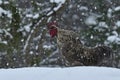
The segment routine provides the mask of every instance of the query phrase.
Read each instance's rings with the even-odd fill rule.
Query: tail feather
[[[99,64],[97,65],[104,65],[111,66],[112,65],[112,61],[113,55],[112,54],[113,52],[111,48],[106,46],[99,46],[95,48],[96,53],[98,57],[98,60]]]
[[[102,56],[107,57],[111,55],[112,51],[112,49],[106,46],[99,46],[95,48],[95,52],[100,56]]]

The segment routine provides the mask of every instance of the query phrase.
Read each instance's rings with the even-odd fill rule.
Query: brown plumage
[[[111,66],[112,64],[112,51],[109,47],[105,46],[101,46],[90,48],[83,46],[85,45],[69,42],[65,44],[64,45],[62,48],[62,53],[65,57],[68,62],[67,65],[70,66],[75,66],[79,65],[88,66]]]
[[[101,46],[90,48],[87,47],[82,44],[80,40],[79,35],[73,31],[61,29],[57,27],[59,25],[55,22],[51,22],[53,23],[49,23],[48,26],[51,37],[57,36],[55,37],[57,37],[57,41],[60,52],[61,53],[63,58],[65,59],[64,61],[66,66],[81,66],[79,65],[87,66],[91,65],[92,67],[93,65],[100,66],[111,66],[112,56],[112,51],[109,47],[105,46]]]

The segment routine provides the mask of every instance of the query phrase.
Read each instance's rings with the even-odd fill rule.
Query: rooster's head
[[[57,36],[57,29],[58,23],[55,21],[51,21],[53,22],[49,22],[47,25],[48,29],[49,29],[49,33],[51,37]]]

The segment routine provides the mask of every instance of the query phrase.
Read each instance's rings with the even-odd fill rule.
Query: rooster
[[[65,62],[65,66],[111,66],[112,62],[112,49],[106,46],[99,46],[90,48],[83,45],[80,39],[79,34],[76,33],[76,32],[68,30],[60,29],[58,26],[57,22],[55,21],[48,23],[48,26],[47,24],[49,31],[49,33],[51,37],[55,37],[57,38],[57,42],[59,49],[59,51],[64,62]]]

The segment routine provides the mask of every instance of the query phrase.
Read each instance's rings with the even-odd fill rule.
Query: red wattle
[[[51,29],[53,30],[49,30],[51,31],[49,32],[52,38],[53,37],[57,35],[57,29]]]

